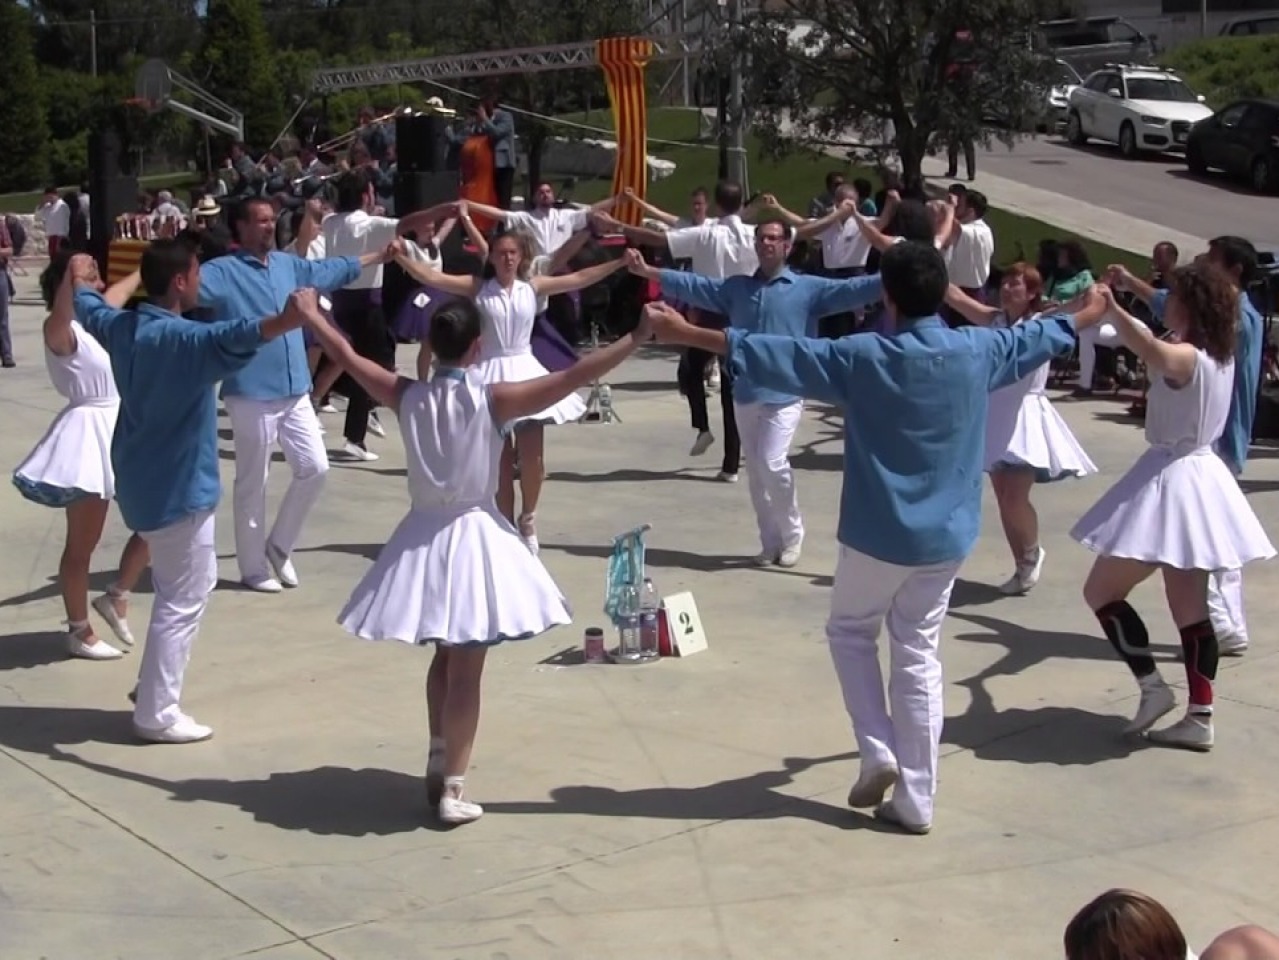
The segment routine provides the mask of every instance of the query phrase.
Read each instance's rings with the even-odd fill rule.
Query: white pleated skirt
[[[1080,477],[1097,473],[1097,469],[1064,420],[1056,411],[1047,397],[1041,394],[1030,394],[1023,397],[1017,410],[1000,411],[992,407],[988,416],[985,451],[985,470],[990,473],[1005,466],[1029,467],[1034,470],[1037,482],[1050,482],[1069,477]]]
[[[1276,553],[1239,485],[1219,457],[1207,449],[1179,458],[1164,448],[1151,448],[1088,510],[1071,531],[1071,536],[1094,552],[1106,556],[1127,558],[1178,569],[1215,571],[1240,568],[1250,562],[1273,557]]]
[[[507,355],[487,359],[480,364],[481,375],[485,383],[520,382],[547,375],[549,371],[531,353]],[[579,421],[586,412],[586,403],[575,393],[539,413],[526,418],[522,422],[537,422],[556,425]]]
[[[119,408],[118,401],[69,406],[58,414],[42,438],[14,472],[14,479],[21,489],[58,490],[109,499],[115,498],[114,473],[111,462],[111,444]]]
[[[349,632],[368,641],[394,640],[416,645],[464,646],[527,639],[572,621],[566,601],[544,565],[525,546],[514,527],[492,506],[462,512],[413,510],[401,521],[339,615],[339,623]]]

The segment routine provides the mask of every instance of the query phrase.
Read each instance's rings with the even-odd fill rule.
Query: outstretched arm
[[[437,289],[455,296],[466,297],[474,297],[479,288],[480,281],[477,277],[447,274],[410,258],[401,251],[395,253],[394,258],[403,270],[420,283]]]
[[[582,250],[592,237],[591,229],[585,229],[577,232],[562,246],[556,252],[551,260],[549,273],[553,275],[562,272],[567,269],[572,259]]]
[[[979,326],[988,326],[1001,311],[993,306],[980,303],[966,294],[954,284],[950,284],[945,295],[945,303],[958,312],[969,322]]]
[[[77,282],[87,283],[97,276],[96,265],[88,255],[75,255],[68,264],[55,297],[52,309],[43,326],[43,337],[47,349],[56,356],[67,357],[75,353],[77,348],[76,337],[70,325],[75,315],[74,297]]]
[[[854,209],[853,215],[858,225],[860,231],[873,248],[881,252],[885,251],[895,244],[896,239],[886,234],[880,229],[879,224],[888,222],[884,217],[874,218],[868,218]]]
[[[1104,316],[1112,321],[1123,345],[1137,355],[1146,365],[1148,371],[1179,384],[1187,383],[1193,375],[1198,359],[1198,351],[1190,344],[1160,340],[1149,327],[1122,308],[1116,301],[1112,289],[1106,286],[1096,288],[1104,302]]]
[[[334,326],[321,316],[308,318],[307,325],[328,357],[351,377],[380,405],[396,410],[404,388],[413,381],[399,376],[376,363],[358,355],[350,343],[346,341]]]
[[[562,276],[540,276],[531,278],[530,282],[538,296],[550,296],[586,288],[606,278],[621,269],[627,266],[627,261],[624,257]]]
[[[634,332],[610,345],[593,351],[565,370],[526,381],[493,384],[490,388],[492,410],[495,422],[500,425],[532,415],[557,403],[574,391],[603,376],[632,354],[636,348],[651,338],[651,322],[643,320]]]
[[[628,187],[624,190],[623,195],[625,199],[638,206],[645,215],[664,224],[668,227],[675,227],[679,221],[679,217],[659,208],[638,196],[632,188]]]

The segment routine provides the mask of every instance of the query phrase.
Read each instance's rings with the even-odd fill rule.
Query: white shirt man
[[[185,226],[185,217],[181,209],[173,201],[172,194],[167,191],[161,191],[157,196],[157,205],[152,212],[152,223],[157,229],[169,221],[174,221],[177,225],[179,230]]]
[[[992,259],[995,247],[993,232],[983,219],[987,208],[986,197],[977,191],[968,191],[959,200],[957,206],[957,216],[950,235],[950,255],[948,264],[951,281],[966,292],[981,291],[989,279]]]
[[[531,209],[523,211],[509,211],[469,201],[468,206],[472,214],[500,221],[508,228],[524,229],[534,238],[535,256],[553,257],[577,232],[587,229],[592,211],[606,211],[615,204],[617,198],[610,198],[587,208],[557,207],[554,189],[546,182],[536,188]]]
[[[734,213],[703,222],[700,226],[672,229],[665,234],[666,245],[674,259],[691,261],[692,272],[714,279],[753,274],[760,266],[755,249],[755,226],[744,223],[738,214]]]
[[[48,252],[51,259],[55,256],[60,246],[66,239],[70,232],[71,211],[67,204],[57,195],[56,190],[50,189],[46,191],[40,204],[35,211],[35,217],[42,225],[46,235]]]

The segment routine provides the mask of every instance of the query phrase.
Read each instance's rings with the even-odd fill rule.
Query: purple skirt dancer
[[[534,356],[549,372],[560,372],[574,365],[579,358],[572,345],[565,339],[548,319],[545,310],[536,316],[530,339],[531,348]],[[580,298],[578,292],[574,291],[570,295],[573,301],[575,313],[580,309]]]
[[[415,286],[400,307],[392,321],[392,329],[397,338],[405,342],[418,343],[428,338],[431,321],[436,311],[445,304],[457,298],[453,295],[428,286]]]

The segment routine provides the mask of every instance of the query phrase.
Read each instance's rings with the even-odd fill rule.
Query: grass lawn
[[[719,159],[714,140],[699,140],[697,111],[683,108],[656,108],[649,112],[649,137],[690,145],[675,147],[664,144],[650,144],[650,154],[676,163],[676,170],[670,177],[650,183],[648,197],[653,204],[676,213],[685,211],[690,193],[699,186],[714,188]],[[839,158],[805,151],[776,161],[761,154],[758,141],[748,136],[747,147],[751,190],[773,192],[785,207],[803,215],[812,196],[820,191],[825,174],[842,166]],[[1041,238],[1076,239],[1083,244],[1095,266],[1122,262],[1142,275],[1148,270],[1148,254],[1120,250],[1080,237],[1046,223],[993,208],[986,215],[996,237],[996,259],[1002,264],[1024,257],[1034,260]],[[579,181],[573,199],[589,202],[605,197],[611,185],[604,181]],[[611,112],[601,111],[569,115],[565,119],[597,127],[611,128]],[[864,176],[877,183],[874,171],[845,165],[845,177]]]
[[[177,173],[143,177],[139,180],[139,185],[151,190],[196,187],[203,179],[186,171]],[[33,212],[40,202],[43,194],[42,190],[35,192],[0,194],[0,213],[26,214]],[[70,190],[79,190],[79,184],[58,187],[60,194]]]

